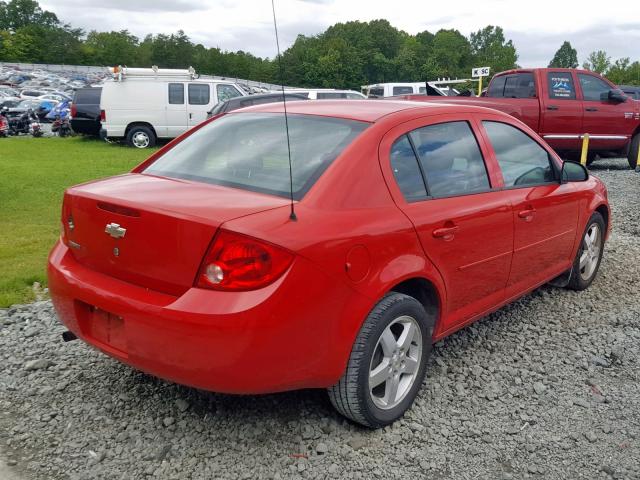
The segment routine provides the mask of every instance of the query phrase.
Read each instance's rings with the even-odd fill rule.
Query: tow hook
[[[69,331],[64,331],[62,334],[63,341],[65,342],[69,342],[77,339],[77,337],[73,332]]]

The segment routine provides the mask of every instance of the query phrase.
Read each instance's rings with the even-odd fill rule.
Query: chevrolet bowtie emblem
[[[115,239],[121,238],[125,237],[126,229],[122,227],[119,224],[115,223],[110,223],[106,225],[105,232]]]

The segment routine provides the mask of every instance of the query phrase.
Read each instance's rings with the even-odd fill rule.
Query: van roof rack
[[[189,67],[188,69],[162,69],[155,65],[150,68],[130,68],[126,66],[119,65],[109,69],[113,75],[114,80],[118,81],[122,81],[128,78],[185,78],[192,80],[199,77],[193,67]]]

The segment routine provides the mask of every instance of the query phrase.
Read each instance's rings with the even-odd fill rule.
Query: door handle
[[[585,109],[585,111],[590,112],[594,112],[598,111],[598,109],[594,107],[589,107]]]
[[[554,105],[549,105],[548,107],[547,105],[547,110],[558,110],[558,107]]]
[[[432,233],[434,238],[441,238],[445,240],[451,240],[458,231],[460,226],[454,225],[451,226],[434,229]]]
[[[523,210],[518,213],[518,217],[528,222],[532,220],[536,212],[537,211],[533,208],[528,208],[524,210]]]

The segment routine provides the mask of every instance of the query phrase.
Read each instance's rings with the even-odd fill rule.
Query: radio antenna
[[[286,136],[287,140],[287,146],[290,180],[290,219],[295,222],[297,218],[294,207],[293,182],[292,164],[290,140],[289,130],[287,109],[284,82],[284,68],[282,63],[280,51],[276,16],[274,0],[271,0],[272,6],[273,18],[277,50],[277,57],[279,70],[283,104],[284,112]]]

